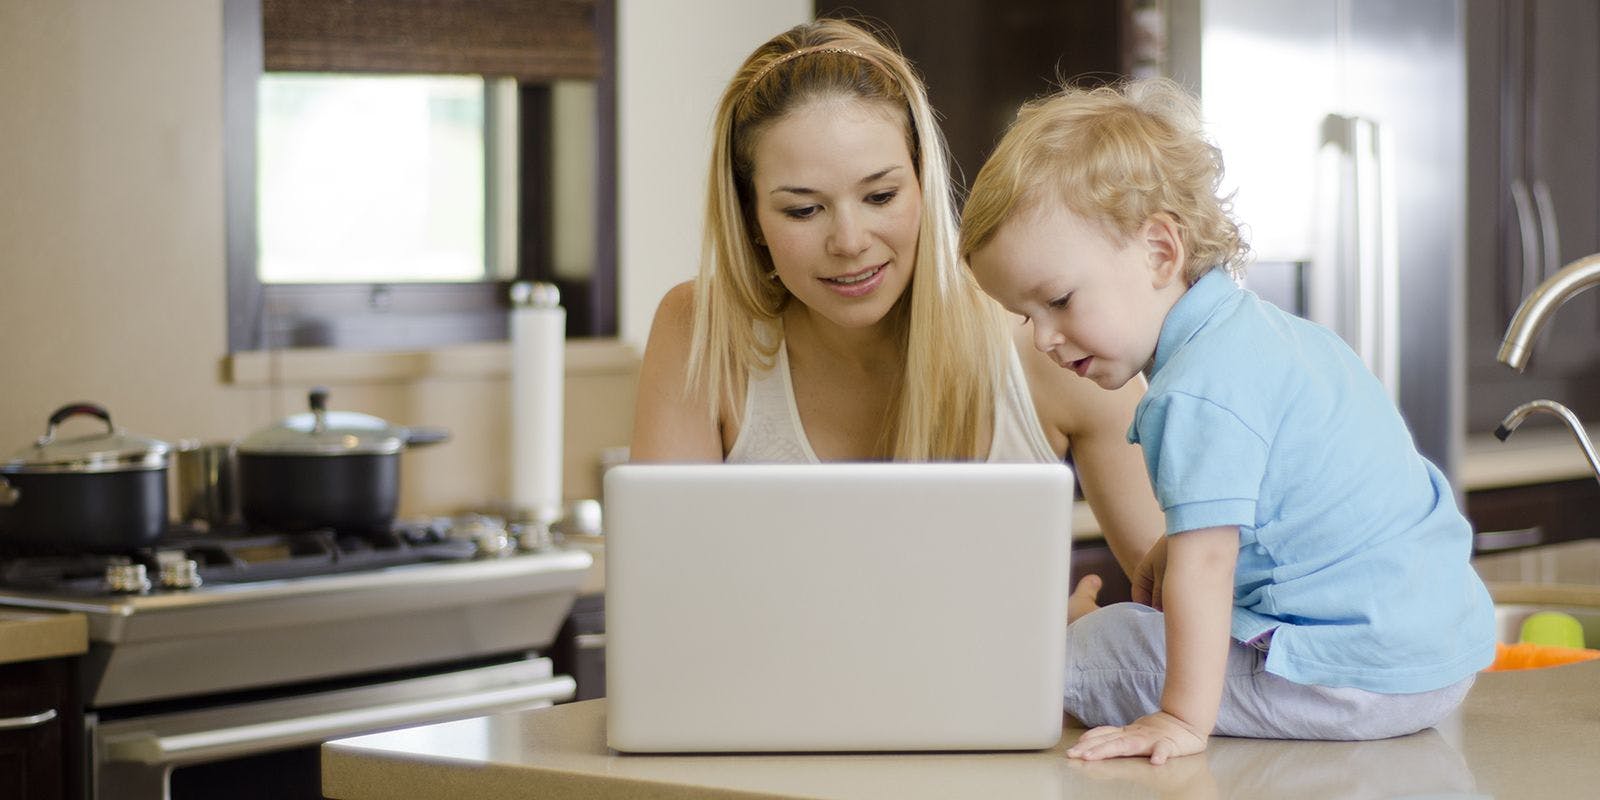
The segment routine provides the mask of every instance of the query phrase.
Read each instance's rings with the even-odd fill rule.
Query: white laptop
[[[608,745],[623,752],[884,751],[1043,749],[1060,738],[1072,493],[1072,472],[1061,465],[921,464],[822,464],[818,465],[624,465],[608,471],[605,480]]]

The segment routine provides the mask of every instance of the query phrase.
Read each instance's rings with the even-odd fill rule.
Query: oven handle
[[[8,718],[0,718],[0,731],[24,729],[35,727],[50,722],[58,716],[56,709],[49,709],[40,713],[27,716]]]
[[[160,736],[150,733],[120,737],[104,744],[103,756],[106,761],[137,762],[152,765],[204,762],[288,747],[300,746],[362,733],[513,710],[544,702],[553,702],[571,698],[575,693],[575,680],[563,674],[537,683],[451,696],[406,702],[188,733]]]

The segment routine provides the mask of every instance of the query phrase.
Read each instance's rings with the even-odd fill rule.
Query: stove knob
[[[542,552],[554,548],[554,536],[548,524],[537,522],[531,522],[513,526],[518,548],[524,552]]]
[[[113,593],[136,594],[148,592],[151,588],[151,583],[147,576],[146,566],[139,563],[113,563],[106,566],[105,582],[108,589]]]
[[[164,562],[161,566],[160,582],[163,588],[179,590],[195,589],[202,585],[203,581],[198,572],[198,565],[196,561],[187,559]]]

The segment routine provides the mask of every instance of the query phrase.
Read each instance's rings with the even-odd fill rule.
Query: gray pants
[[[1434,726],[1460,704],[1477,676],[1437,690],[1407,694],[1386,694],[1351,688],[1335,688],[1297,684],[1265,671],[1266,649],[1234,641],[1230,649],[1215,734],[1224,736],[1322,740],[1369,740],[1405,735]],[[1147,606],[1122,602],[1087,614],[1069,626],[1067,637],[1067,670],[1064,693],[1066,711],[1088,726],[1124,725],[1159,709],[1166,668],[1164,614]]]

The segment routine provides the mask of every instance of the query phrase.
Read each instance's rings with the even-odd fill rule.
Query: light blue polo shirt
[[[1140,401],[1128,439],[1140,445],[1170,533],[1237,524],[1240,534],[1231,636],[1245,642],[1273,630],[1265,669],[1292,682],[1391,693],[1424,692],[1450,685],[1490,664],[1495,654],[1492,601],[1469,562],[1472,535],[1441,472],[1416,451],[1410,433],[1384,388],[1343,341],[1327,329],[1282,311],[1240,287],[1222,270],[1213,270],[1189,289],[1170,312],[1161,329],[1146,396]]]

